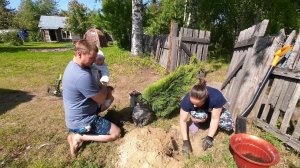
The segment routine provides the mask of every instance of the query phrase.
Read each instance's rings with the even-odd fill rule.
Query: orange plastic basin
[[[276,148],[270,143],[258,137],[252,135],[240,133],[241,134],[234,134],[230,139],[230,146],[234,159],[236,163],[239,168],[267,168],[278,163],[280,159],[279,153],[278,152]]]

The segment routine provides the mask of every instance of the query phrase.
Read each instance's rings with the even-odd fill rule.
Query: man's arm
[[[100,90],[96,95],[91,97],[93,100],[99,104],[103,104],[108,94],[108,91],[107,86],[102,85]]]

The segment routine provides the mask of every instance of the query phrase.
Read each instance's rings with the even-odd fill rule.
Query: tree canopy
[[[151,3],[146,6],[150,10],[146,10],[147,14],[147,26],[145,29],[147,34],[168,34],[171,21],[177,22],[181,26],[187,26],[186,22],[189,15],[195,15],[190,18],[195,18],[194,23],[189,26],[190,28],[205,29],[211,31],[211,41],[216,45],[222,46],[222,52],[231,51],[234,40],[240,31],[257,23],[265,19],[270,20],[268,28],[268,34],[276,34],[282,27],[288,32],[294,29],[298,29],[300,24],[300,2],[296,0],[242,0],[244,1],[236,0],[203,0],[199,1],[191,0],[160,0],[159,2]],[[155,10],[153,10],[153,6],[155,6]]]
[[[88,21],[88,12],[87,7],[80,3],[76,0],[73,0],[69,2],[68,14],[66,15],[68,16],[67,21],[68,28],[73,32],[81,35],[85,33],[88,28],[87,19]]]
[[[9,1],[5,0],[0,0],[0,29],[6,29],[12,26],[12,24],[11,20],[13,19],[14,15],[14,9],[9,9],[7,6],[9,5]]]
[[[54,0],[35,0],[37,1],[29,0],[21,0],[21,2],[14,20],[14,26],[18,28],[24,28],[33,31],[38,31],[38,26],[39,20],[41,15],[54,15],[58,13],[57,4],[58,3]]]

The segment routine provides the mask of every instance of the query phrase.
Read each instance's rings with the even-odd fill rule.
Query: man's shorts
[[[69,132],[72,133],[84,134],[93,135],[108,135],[110,134],[111,122],[101,117],[97,116],[97,117],[91,124],[86,126],[82,128],[76,129],[69,129]]]

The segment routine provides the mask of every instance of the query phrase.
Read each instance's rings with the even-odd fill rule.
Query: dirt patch
[[[128,107],[129,105],[129,93],[134,90],[140,91],[141,92],[148,86],[152,84],[161,78],[161,76],[153,70],[151,69],[138,69],[136,72],[128,74],[122,75],[122,74],[117,76],[116,78],[112,80],[110,85],[112,85],[115,89],[113,93],[113,95],[115,98],[113,105],[115,105],[121,108]]]
[[[128,168],[143,167],[171,167],[173,168],[180,167],[180,160],[184,159],[180,156],[179,140],[178,128],[174,126],[167,132],[160,128],[153,128],[149,127],[141,128],[136,128],[126,134],[121,141],[123,141],[119,148],[118,147],[119,153],[118,155],[119,157],[116,167]]]

